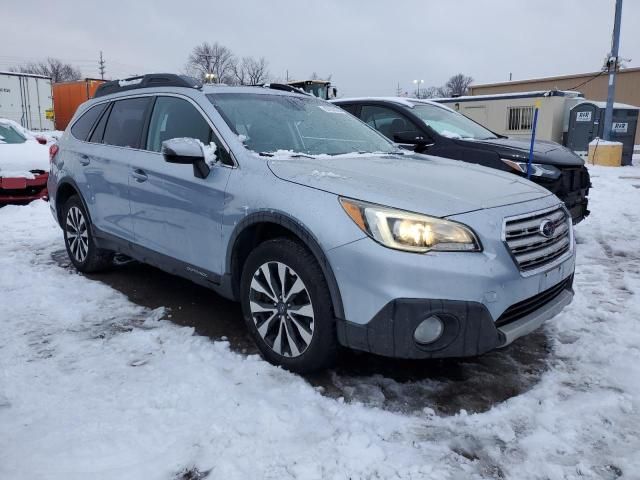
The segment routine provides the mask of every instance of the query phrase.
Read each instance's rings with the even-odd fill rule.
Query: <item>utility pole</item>
[[[612,127],[613,107],[615,96],[616,74],[619,64],[619,54],[620,32],[622,5],[622,0],[616,0],[615,9],[614,27],[613,32],[611,51],[607,60],[608,80],[608,93],[605,114],[603,135],[605,140],[611,140]]]
[[[104,80],[104,75],[106,70],[105,65],[106,63],[104,59],[103,58],[103,53],[104,52],[100,51],[99,67],[99,71],[102,79]]]
[[[402,96],[402,90],[400,86],[400,82],[398,82],[398,85],[396,91],[396,96]]]

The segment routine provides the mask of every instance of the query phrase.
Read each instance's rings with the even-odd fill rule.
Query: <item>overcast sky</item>
[[[24,62],[50,56],[61,58],[79,67],[84,76],[98,77],[97,60],[100,49],[104,52],[108,77],[119,78],[138,73],[181,71],[192,47],[203,41],[223,43],[239,56],[265,56],[273,77],[283,79],[286,71],[295,79],[307,78],[314,71],[321,75],[331,75],[341,95],[393,95],[398,84],[405,90],[412,90],[412,79],[423,79],[425,86],[443,84],[450,75],[460,72],[472,76],[476,83],[506,81],[511,71],[514,79],[597,71],[610,47],[615,0],[317,0],[313,1],[265,0],[202,1],[198,0],[112,0],[96,2],[22,0],[3,4],[0,18],[0,71]],[[632,59],[627,66],[640,66],[640,0],[624,0],[620,56]]]

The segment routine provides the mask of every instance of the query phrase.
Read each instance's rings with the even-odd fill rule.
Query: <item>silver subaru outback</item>
[[[48,186],[53,214],[63,231],[68,255],[77,269],[85,273],[108,267],[117,252],[212,288],[221,295],[241,302],[246,323],[265,359],[297,372],[324,368],[332,362],[340,345],[385,356],[415,359],[472,356],[506,345],[553,317],[572,300],[575,247],[571,219],[561,201],[542,187],[510,174],[466,163],[402,151],[376,131],[338,107],[285,86],[249,87],[203,86],[186,76],[156,74],[103,84],[94,98],[82,105],[57,145],[51,148],[51,170]]]

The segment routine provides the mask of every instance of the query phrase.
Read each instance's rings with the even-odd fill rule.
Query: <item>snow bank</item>
[[[271,366],[257,357],[233,353],[226,342],[215,342],[167,321],[162,310],[151,311],[135,305],[104,284],[58,266],[50,255],[64,246],[45,202],[0,209],[0,223],[3,227],[0,260],[0,478],[23,479],[169,479],[191,467],[216,479],[315,479],[380,478],[468,480],[490,478],[568,480],[635,478],[640,470],[640,330],[637,323],[640,316],[640,215],[635,207],[640,201],[640,167],[613,169],[590,167],[593,178],[591,216],[577,227],[578,255],[574,303],[545,327],[552,348],[548,355],[548,369],[534,388],[481,414],[462,412],[450,417],[436,416],[430,408],[409,416],[324,397],[302,378]]]

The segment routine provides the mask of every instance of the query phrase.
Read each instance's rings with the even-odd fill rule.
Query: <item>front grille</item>
[[[530,215],[506,220],[504,228],[504,239],[520,270],[526,272],[539,268],[559,258],[571,249],[571,219],[562,206],[552,210],[543,212],[535,212]],[[552,223],[554,232],[549,236],[542,235],[541,226],[548,221]]]
[[[580,167],[578,168],[565,168],[561,170],[561,182],[562,186],[561,190],[568,193],[581,190],[589,186],[588,172],[586,167]]]
[[[532,297],[517,303],[508,308],[498,319],[495,323],[496,327],[504,326],[526,316],[542,307],[554,299],[564,290],[571,287],[572,283],[573,277],[571,276],[553,287]]]

